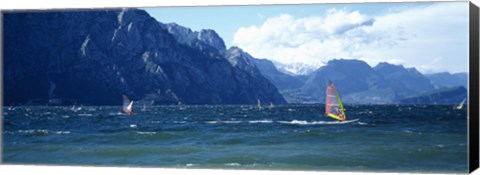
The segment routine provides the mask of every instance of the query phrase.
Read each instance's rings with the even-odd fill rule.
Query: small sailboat
[[[123,99],[122,112],[123,112],[129,115],[134,114],[133,109],[133,105],[134,101],[130,101],[127,96],[123,95]]]
[[[8,108],[8,110],[14,110],[15,108],[14,103],[12,103]]]
[[[144,101],[143,106],[141,111],[146,111],[147,110],[146,103]]]
[[[257,99],[257,106],[259,110],[262,110],[261,102],[260,99]]]
[[[342,102],[338,92],[332,82],[329,81],[329,82],[326,88],[326,97],[325,110],[325,114],[330,117],[337,120],[344,121],[346,120],[345,110]]]
[[[275,106],[271,101],[269,107],[270,108],[274,108]]]
[[[463,108],[464,104],[466,101],[466,99],[463,99],[461,103],[455,107],[455,109],[460,110]]]
[[[76,107],[76,101],[71,108],[72,111],[76,112],[82,109],[80,108],[82,107]]]

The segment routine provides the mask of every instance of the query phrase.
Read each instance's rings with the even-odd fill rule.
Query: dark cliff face
[[[224,93],[233,95],[236,94],[242,96],[249,96],[258,97],[255,99],[250,99],[248,103],[256,103],[258,99],[265,102],[269,102],[277,104],[282,104],[286,103],[282,96],[278,91],[274,84],[262,75],[256,66],[251,60],[255,58],[237,47],[232,47],[227,50],[223,40],[214,30],[205,29],[198,32],[174,23],[164,24],[160,23],[161,26],[170,32],[179,43],[190,47],[204,54],[216,59],[226,61],[234,68],[228,76],[236,80],[236,82],[225,82],[223,75],[217,76],[212,76],[213,82],[219,86],[225,86]],[[232,88],[227,84],[237,84],[245,88]]]
[[[171,34],[172,34],[177,41],[182,44],[200,51],[206,55],[220,59],[222,59],[224,53],[226,49],[223,39],[213,30],[209,29],[204,29],[199,32],[197,31],[193,31],[189,28],[173,23],[164,24],[159,21],[159,25],[166,30]]]
[[[51,99],[62,99],[64,104],[74,102],[95,105],[112,105],[121,103],[121,95],[125,94],[135,100],[148,100],[160,104],[253,104],[257,98],[275,103],[285,103],[279,92],[260,75],[247,73],[242,69],[232,66],[218,49],[223,45],[216,40],[209,40],[209,37],[214,37],[213,31],[201,31],[198,40],[202,47],[210,45],[206,50],[199,49],[198,45],[185,45],[144,11],[132,9],[124,10],[50,12],[5,13],[4,21],[4,104],[13,104],[43,103]]]
[[[198,34],[197,39],[208,45],[209,45],[220,51],[224,51],[226,48],[223,39],[221,39],[219,35],[213,30],[209,29],[202,29]]]
[[[281,104],[286,103],[281,94],[278,92],[277,87],[266,78],[263,75],[258,69],[255,64],[250,61],[254,58],[250,55],[239,48],[235,47],[232,47],[225,52],[225,57],[232,66],[236,68],[234,77],[243,84],[252,84],[249,88],[253,88],[248,92],[244,90],[240,91],[240,94],[253,93],[257,96],[264,102],[270,103]],[[253,85],[252,82],[259,82]],[[257,101],[252,101],[253,104]],[[268,93],[270,92],[276,92],[274,93]]]

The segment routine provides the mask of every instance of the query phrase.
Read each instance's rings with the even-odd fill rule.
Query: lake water
[[[372,105],[346,106],[347,120],[359,120],[351,122],[337,122],[324,115],[324,107],[320,105],[294,105],[267,107],[260,110],[253,106],[150,106],[144,111],[137,110],[135,115],[122,115],[120,106],[83,106],[81,110],[74,111],[67,107],[25,107],[3,108],[3,164],[30,164],[132,166],[190,168],[253,169],[334,171],[458,172],[467,173],[467,110],[456,110],[447,105]]]

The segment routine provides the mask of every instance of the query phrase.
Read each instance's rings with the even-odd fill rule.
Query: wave
[[[3,134],[7,134],[11,135],[16,134],[14,132],[10,131],[4,131]]]
[[[144,135],[153,135],[157,133],[155,132],[145,132],[140,131],[136,132],[137,134]]]
[[[242,123],[242,121],[207,121],[204,123],[211,124],[235,124]]]
[[[359,120],[357,119],[353,119],[355,120],[336,121],[311,121],[311,122],[303,120],[299,120],[285,121],[278,121],[278,123],[286,124],[303,125],[325,125],[342,124],[346,124],[351,123]]]
[[[198,166],[198,164],[188,163],[184,165],[187,167],[196,166]]]
[[[69,134],[72,132],[68,131],[56,131],[55,134]]]
[[[245,121],[229,120],[223,121],[219,120],[215,121],[205,121],[205,123],[210,124],[231,124],[248,123],[252,124],[265,123],[263,124],[270,123],[275,123],[273,122],[284,124],[306,125],[326,125],[341,124],[345,124],[354,122],[358,121],[358,119],[342,121],[308,121],[302,120],[282,121],[278,121],[268,120],[264,119],[266,120],[257,120]],[[361,123],[361,125],[367,124],[365,123]]]
[[[49,130],[43,129],[39,129],[35,130],[31,129],[32,130],[18,130],[18,133],[24,134],[39,135],[47,135],[49,134]]]
[[[110,116],[123,115],[125,115],[125,113],[119,112],[111,112],[107,114]]]
[[[248,121],[248,123],[273,123],[273,121],[271,120],[255,120],[251,121]]]
[[[272,123],[275,121],[269,120],[259,120],[245,121],[231,120],[228,120],[224,121],[207,121],[204,123],[211,124],[231,124],[248,123],[254,124],[257,123]]]
[[[46,129],[41,129],[33,130],[35,129],[32,129],[28,130],[18,130],[17,132],[21,134],[32,135],[49,135],[50,133],[57,134],[69,134],[72,132],[68,131],[50,131]],[[14,134],[13,132],[9,132],[9,134]]]
[[[239,163],[226,163],[223,165],[230,166],[241,166],[241,164]]]

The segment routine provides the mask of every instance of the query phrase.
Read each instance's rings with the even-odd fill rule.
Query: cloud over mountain
[[[285,14],[268,19],[260,27],[252,26],[245,28],[240,28],[236,33],[234,37],[234,43],[244,48],[256,56],[261,57],[271,58],[284,63],[293,62],[303,62],[322,61],[312,59],[317,57],[327,58],[338,57],[339,53],[347,53],[340,55],[346,57],[350,57],[349,53],[346,52],[348,47],[355,47],[351,42],[351,38],[358,38],[364,40],[357,36],[362,34],[362,28],[365,26],[371,26],[375,20],[365,15],[360,14],[358,11],[350,12],[343,10],[332,9],[327,12],[326,16],[317,16],[302,18],[296,18],[290,15]]]
[[[372,66],[384,61],[418,68],[421,72],[435,72],[442,71],[459,72],[467,70],[468,52],[468,3],[444,2],[411,7],[407,8],[403,7],[388,9],[385,13],[381,13],[371,16],[361,12],[345,9],[328,9],[325,14],[317,16],[297,17],[287,14],[283,14],[266,19],[263,24],[256,26],[242,27],[234,34],[233,43],[256,57],[262,57],[285,63],[299,62],[304,63],[314,63],[325,62],[333,58],[340,58],[361,59],[366,61]]]

